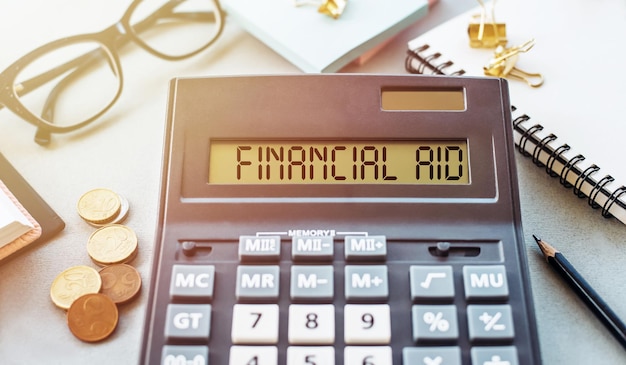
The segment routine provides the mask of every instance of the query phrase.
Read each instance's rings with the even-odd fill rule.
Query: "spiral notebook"
[[[544,86],[533,88],[518,80],[508,81],[513,109],[513,124],[517,149],[577,196],[585,199],[605,217],[614,217],[626,224],[626,166],[623,161],[623,146],[626,139],[626,120],[623,106],[626,101],[626,75],[623,71],[623,64],[626,54],[626,3],[618,0],[609,0],[598,3],[586,1],[552,2],[531,0],[523,1],[498,2],[495,9],[497,21],[506,23],[508,42],[507,47],[516,46],[534,38],[535,46],[529,51],[520,55],[516,67],[527,72],[540,72],[545,78]],[[493,49],[470,48],[467,30],[473,15],[481,13],[479,7],[452,19],[408,42],[406,65],[408,71],[414,73],[455,75],[484,75],[483,68],[493,56]]]

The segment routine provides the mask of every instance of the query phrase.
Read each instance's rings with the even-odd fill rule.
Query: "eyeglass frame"
[[[24,120],[38,128],[35,140],[38,144],[44,145],[49,143],[51,133],[65,133],[77,130],[95,121],[109,110],[119,98],[123,89],[123,74],[119,54],[119,49],[129,42],[133,42],[152,55],[163,59],[172,61],[185,59],[193,56],[203,51],[212,45],[220,36],[224,28],[225,14],[218,0],[206,0],[213,2],[216,10],[212,14],[218,28],[213,37],[203,46],[191,52],[176,56],[165,54],[154,49],[139,37],[137,30],[142,31],[150,27],[152,21],[161,17],[163,12],[174,9],[167,4],[181,3],[186,0],[169,0],[161,7],[133,26],[130,23],[131,15],[143,0],[133,0],[119,21],[112,25],[98,32],[89,33],[72,36],[56,40],[43,45],[26,54],[13,63],[0,73],[0,92],[0,110],[5,107]],[[34,114],[19,101],[19,97],[32,91],[40,86],[69,71],[71,73],[63,79],[72,78],[75,72],[80,72],[81,62],[89,62],[88,57],[94,52],[99,52],[103,50],[107,53],[108,60],[113,61],[110,65],[119,81],[118,91],[106,107],[91,117],[81,122],[68,126],[57,126]],[[22,69],[40,57],[56,49],[84,42],[96,42],[100,47],[93,50],[19,84],[15,84],[16,78]],[[203,13],[183,13],[187,15],[194,14],[200,15]],[[54,89],[48,97],[52,96]]]

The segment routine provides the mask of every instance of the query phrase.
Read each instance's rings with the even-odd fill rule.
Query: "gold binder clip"
[[[318,9],[318,12],[329,16],[336,19],[342,14],[347,4],[347,0],[327,0],[322,3]]]
[[[472,22],[471,21],[468,27],[468,33],[470,40],[470,47],[475,48],[494,48],[498,46],[505,46],[507,42],[506,33],[506,23],[497,23],[495,19],[495,4],[496,0],[493,0],[491,8],[491,15],[489,21],[487,21],[487,10],[483,0],[478,0],[482,8],[481,15],[475,15],[474,18],[480,17],[480,23]]]
[[[318,12],[329,16],[335,19],[339,18],[342,14],[347,4],[347,0],[324,0],[320,1],[300,0],[294,0],[294,6],[309,5],[318,5]]]
[[[494,52],[494,56],[484,68],[485,75],[508,78],[509,77],[521,80],[525,82],[532,87],[538,87],[542,85],[544,81],[543,76],[539,73],[529,73],[521,70],[515,67],[517,61],[520,53],[527,52],[533,47],[535,43],[534,39],[532,39],[519,46],[505,48],[499,45]]]

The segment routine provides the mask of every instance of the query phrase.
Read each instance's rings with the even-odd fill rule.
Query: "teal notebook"
[[[343,13],[338,19],[319,13],[316,5],[307,5],[295,6],[294,0],[223,0],[222,4],[229,18],[235,21],[246,30],[302,70],[311,73],[328,73],[337,71],[363,54],[380,45],[414,22],[426,15],[428,11],[428,0],[392,0],[388,1],[372,0],[349,1]]]

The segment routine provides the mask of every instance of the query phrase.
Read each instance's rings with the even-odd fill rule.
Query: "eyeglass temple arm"
[[[96,60],[101,56],[94,57],[101,52],[99,48],[94,50],[80,56],[19,84],[14,86],[18,96],[22,96],[43,85],[73,68],[80,67]],[[134,26],[137,32],[141,33],[155,23],[158,19],[163,17],[163,13],[166,7],[164,6]],[[170,18],[203,19],[207,19],[214,20],[216,16],[212,13],[196,13],[191,12],[187,13],[174,13],[170,14]],[[106,29],[103,33],[112,32],[114,28],[119,33],[118,24],[116,24]],[[129,42],[130,37],[120,37],[117,41],[122,42],[121,46]],[[4,106],[0,103],[0,110]]]

